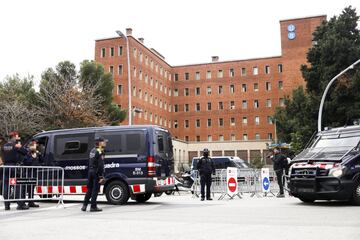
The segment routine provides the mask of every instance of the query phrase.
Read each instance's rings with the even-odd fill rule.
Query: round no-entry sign
[[[236,178],[229,178],[228,183],[228,188],[230,192],[235,192],[237,188],[237,183],[235,179]]]

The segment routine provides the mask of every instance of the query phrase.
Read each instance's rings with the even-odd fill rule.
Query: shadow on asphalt
[[[354,208],[358,207],[359,209],[359,206],[352,205],[352,204],[347,201],[328,201],[324,200],[326,201],[316,201],[313,203],[308,203],[300,202],[295,204],[301,206],[318,207],[356,207]]]

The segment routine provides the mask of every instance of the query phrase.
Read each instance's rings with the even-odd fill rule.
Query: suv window
[[[90,151],[94,145],[94,134],[75,134],[73,135],[61,135],[55,136],[55,160],[73,160],[88,159]]]
[[[108,140],[108,142],[105,150],[107,155],[126,154],[133,154],[146,155],[147,153],[146,140],[144,132],[140,131],[122,131],[120,132],[109,132],[99,133],[100,136]]]
[[[157,151],[160,155],[164,154],[167,156],[165,157],[171,158],[173,155],[173,147],[171,137],[169,133],[162,131],[156,131],[156,139]]]

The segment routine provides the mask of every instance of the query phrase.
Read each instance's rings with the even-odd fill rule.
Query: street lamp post
[[[331,86],[335,80],[336,80],[345,73],[349,70],[354,68],[359,62],[360,64],[360,59],[357,60],[357,61],[352,64],[348,67],[333,78],[328,84],[322,96],[322,97],[319,109],[318,116],[318,131],[319,133],[322,129],[322,113],[324,104],[326,97],[327,94]]]
[[[128,79],[128,113],[129,125],[132,125],[132,99],[131,82],[131,78],[130,61],[130,56],[129,41],[128,37],[119,30],[116,31],[116,32],[120,37],[124,37],[126,41],[127,49],[127,61]]]

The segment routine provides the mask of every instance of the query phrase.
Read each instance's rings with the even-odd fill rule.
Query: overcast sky
[[[223,60],[241,59],[281,55],[279,20],[291,18],[326,14],[329,17],[340,14],[346,6],[351,5],[357,8],[359,15],[360,5],[360,0],[258,0],[156,0],[96,0],[5,0],[0,2],[0,81],[8,75],[18,73],[23,76],[30,74],[35,76],[35,81],[39,82],[41,73],[48,67],[54,67],[59,61],[68,60],[78,65],[83,59],[94,59],[95,39],[117,36],[115,30],[120,30],[124,32],[127,27],[133,28],[133,35],[138,38],[143,36],[146,46],[154,48],[162,54],[171,65],[209,62],[212,55],[217,55]]]

